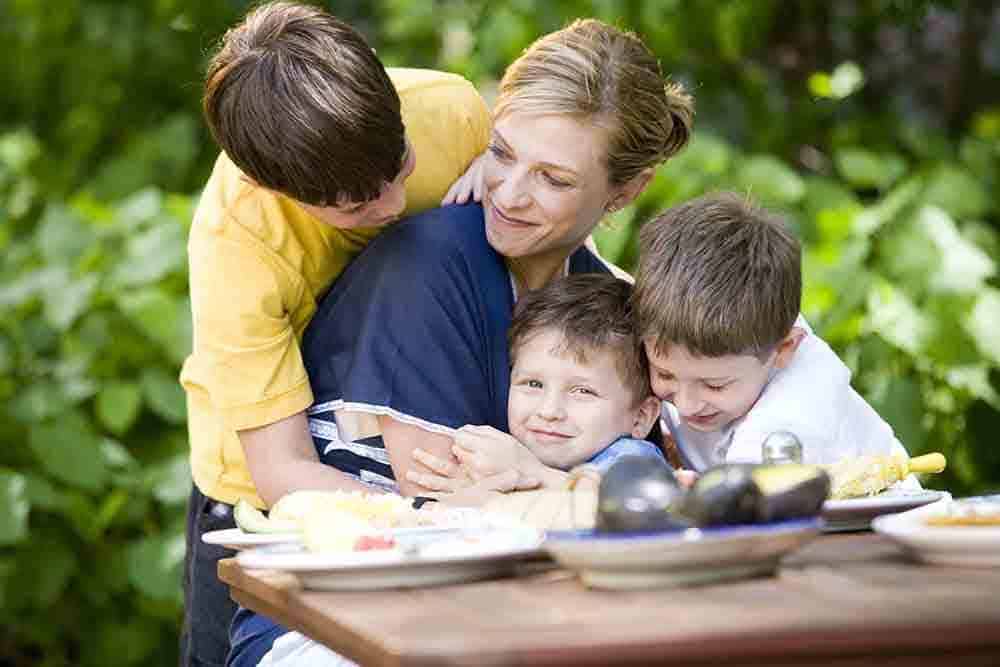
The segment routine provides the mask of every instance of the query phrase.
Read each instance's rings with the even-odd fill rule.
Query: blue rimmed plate
[[[577,572],[585,585],[594,588],[624,590],[699,584],[717,581],[773,574],[783,556],[797,549],[820,533],[823,523],[820,517],[756,525],[693,528],[654,534],[619,534],[590,531],[554,531],[547,533],[543,547],[562,566]]]

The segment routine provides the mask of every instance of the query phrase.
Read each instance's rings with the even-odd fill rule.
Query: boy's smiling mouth
[[[560,432],[538,429],[529,428],[528,431],[535,439],[541,442],[556,443],[564,442],[574,437]]]

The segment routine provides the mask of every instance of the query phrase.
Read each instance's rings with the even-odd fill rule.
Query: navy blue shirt
[[[352,443],[340,441],[333,425],[333,411],[342,408],[393,416],[400,420],[444,433],[467,424],[485,424],[507,432],[507,403],[510,375],[507,335],[514,301],[511,280],[503,258],[487,242],[481,205],[473,204],[435,209],[397,224],[375,239],[335,282],[305,332],[301,349],[317,405],[310,412],[310,425],[322,461],[371,483],[390,483],[393,478],[380,437]],[[569,273],[609,272],[591,252],[581,248],[570,257]]]

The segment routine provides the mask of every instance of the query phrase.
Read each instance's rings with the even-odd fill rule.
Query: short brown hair
[[[682,345],[695,355],[711,357],[750,354],[764,356],[789,333],[799,313],[802,289],[800,244],[780,218],[752,204],[748,199],[729,192],[705,196],[669,209],[642,227],[639,240],[640,256],[633,299],[641,338],[652,343],[658,354],[666,354],[671,345]]]
[[[234,163],[255,182],[308,204],[324,206],[347,202],[365,202],[379,197],[384,183],[393,181],[401,171],[406,144],[398,94],[380,61],[361,35],[344,22],[314,7],[284,2],[274,2],[259,6],[225,34],[207,70],[203,102],[204,115],[213,136]]]
[[[637,336],[630,304],[631,284],[606,274],[581,274],[558,279],[539,289],[530,292],[518,298],[508,336],[511,364],[516,361],[518,351],[531,337],[545,330],[556,330],[563,336],[562,350],[571,354],[581,363],[587,363],[590,354],[614,354],[616,368],[623,383],[630,391],[636,406],[651,394],[648,367],[641,339]]]
[[[605,166],[612,184],[623,185],[648,167],[653,167],[679,152],[688,142],[692,129],[694,112],[693,101],[680,84],[665,82],[658,60],[638,36],[595,19],[578,19],[566,27],[539,38],[506,70],[500,85],[494,116],[500,118],[511,111],[548,114],[557,113],[602,124],[609,131]]]

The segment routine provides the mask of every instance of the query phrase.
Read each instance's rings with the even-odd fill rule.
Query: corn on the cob
[[[898,455],[886,456],[868,456],[844,460],[824,467],[832,478],[830,499],[842,499],[874,495],[903,479],[910,473],[939,473],[945,468],[946,462],[945,458],[940,452],[913,458]]]

